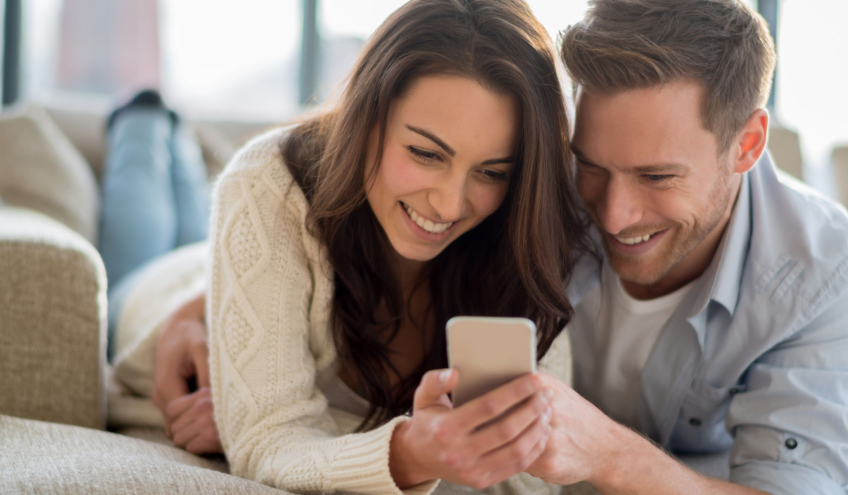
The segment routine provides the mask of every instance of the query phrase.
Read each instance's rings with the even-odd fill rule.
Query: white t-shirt
[[[665,324],[693,286],[693,282],[667,295],[649,300],[637,300],[626,292],[619,278],[608,264],[603,265],[601,290],[593,292],[589,297],[600,297],[599,304],[579,304],[577,310],[576,319],[595,321],[594,349],[593,358],[597,360],[598,382],[600,388],[595,395],[596,405],[614,419],[628,426],[637,427],[636,410],[641,372]],[[580,314],[589,311],[591,307],[598,308],[597,314]]]

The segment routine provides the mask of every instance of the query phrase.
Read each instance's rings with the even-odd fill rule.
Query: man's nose
[[[602,197],[597,206],[597,212],[598,218],[605,230],[614,235],[639,222],[643,214],[643,210],[639,204],[638,194],[623,180],[611,178],[607,183]]]
[[[439,216],[438,220],[449,221],[454,221],[461,217],[466,200],[467,192],[467,178],[464,174],[453,172],[446,175],[440,183],[430,191],[429,200]]]

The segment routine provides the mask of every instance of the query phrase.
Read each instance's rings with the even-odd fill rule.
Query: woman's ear
[[[764,152],[766,146],[768,133],[769,117],[768,112],[764,109],[758,109],[750,116],[737,136],[736,141],[731,148],[735,154],[733,158],[733,171],[738,174],[744,173],[752,169]]]

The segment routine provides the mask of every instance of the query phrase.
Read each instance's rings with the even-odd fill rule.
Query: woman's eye
[[[439,155],[436,153],[409,146],[408,149],[413,155],[417,160],[425,164],[429,164],[434,161],[439,159]]]
[[[484,178],[489,182],[493,183],[502,182],[506,182],[508,179],[508,174],[502,171],[485,169],[480,171]]]

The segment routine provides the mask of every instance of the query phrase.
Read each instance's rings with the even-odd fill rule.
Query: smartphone
[[[481,317],[453,317],[446,324],[449,365],[460,373],[459,383],[451,394],[454,407],[457,407],[475,398],[499,387],[525,374],[535,372],[536,366],[536,325],[526,318]]]

